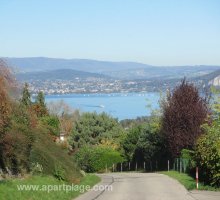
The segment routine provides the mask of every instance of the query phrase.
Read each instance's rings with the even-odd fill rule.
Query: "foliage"
[[[55,102],[51,102],[48,104],[47,105],[50,115],[51,116],[56,116],[59,121],[59,127],[60,131],[64,133],[68,136],[71,134],[75,123],[79,118],[79,112],[78,110],[74,110],[62,100],[61,101]]]
[[[66,179],[65,175],[65,171],[63,167],[59,165],[55,165],[54,174],[55,177],[59,180],[65,180]]]
[[[129,130],[127,134],[122,143],[122,145],[123,147],[126,160],[129,161],[136,160],[134,156],[135,156],[135,152],[137,148],[137,144],[139,140],[141,132],[142,132],[143,127],[141,125],[137,125],[135,126],[134,126],[130,129]]]
[[[41,91],[40,91],[37,96],[36,99],[35,103],[39,104],[41,106],[46,108],[45,99],[44,93]]]
[[[162,135],[160,133],[160,117],[158,116],[151,116],[153,117],[149,118],[147,123],[144,123],[140,125],[135,125],[131,128],[129,129],[127,134],[124,140],[123,140],[122,144],[124,151],[125,158],[130,162],[134,161],[135,162],[152,161],[160,161],[161,166],[163,162],[162,160],[166,158],[165,155],[166,152],[163,145],[164,139]]]
[[[25,127],[21,125],[22,126],[16,126],[12,128],[6,133],[4,138],[3,141],[3,158],[5,166],[14,174],[23,173],[29,172],[29,158],[32,141],[28,133],[29,130]]]
[[[131,128],[136,125],[141,125],[145,123],[149,122],[150,118],[149,116],[145,116],[143,117],[138,117],[135,119],[125,119],[120,121],[120,123],[124,129],[125,127],[126,129]]]
[[[40,128],[37,135],[36,136],[36,140],[33,145],[30,156],[30,162],[33,163],[38,163],[42,165],[43,169],[42,173],[48,175],[53,175],[58,178],[64,180],[71,182],[75,182],[76,180],[81,178],[82,175],[80,174],[78,169],[74,163],[72,156],[68,155],[67,152],[55,143],[52,140],[51,136],[48,134],[46,129]]]
[[[73,158],[64,150],[53,141],[53,138],[50,133],[57,134],[59,127],[59,121],[57,116],[53,116],[46,113],[46,108],[43,94],[39,93],[35,103],[32,102],[30,94],[28,90],[28,86],[26,83],[23,91],[21,101],[16,101],[9,96],[3,82],[0,85],[0,167],[4,173],[8,173],[10,175],[23,175],[27,173],[33,172],[33,163],[38,163],[42,168],[42,174],[53,175],[60,179],[72,182],[77,182],[82,176],[79,170],[74,163]],[[36,111],[36,106],[41,109]],[[0,76],[0,81],[3,80]],[[45,112],[40,112],[44,110]]]
[[[143,155],[143,159],[146,161],[155,160],[160,160],[161,156],[164,152],[162,149],[164,140],[163,139],[162,135],[160,133],[157,125],[152,123],[148,123],[143,129],[138,142],[137,144],[136,155],[137,159],[139,157],[137,156]]]
[[[31,101],[31,97],[30,93],[28,89],[28,85],[29,84],[25,83],[22,93],[22,96],[21,101],[20,99],[22,105],[26,106],[30,106],[32,102]]]
[[[34,141],[34,137],[35,133],[33,125],[33,123],[31,123],[31,114],[22,106],[20,106],[15,103],[11,104],[11,108],[13,108],[13,112],[10,115],[10,125],[2,138],[2,146],[1,144],[2,150],[3,161],[4,165],[2,167],[4,171],[6,171],[10,170],[13,174],[16,174],[24,172],[28,172],[30,168],[29,160],[30,150]]]
[[[181,160],[183,163],[184,172],[191,173],[192,173],[192,170],[193,172],[196,166],[195,159],[194,161],[195,152],[193,150],[183,149],[181,152]]]
[[[197,143],[195,154],[195,157],[200,170],[201,178],[206,184],[210,184],[214,186],[220,187],[220,134],[219,129],[220,121],[218,120],[217,120],[213,122],[211,126],[205,125],[203,126],[206,134],[202,135],[199,139]]]
[[[189,83],[184,79],[181,84],[174,89],[172,93],[168,93],[167,100],[163,103],[162,108],[163,109],[162,124],[161,130],[164,135],[166,139],[168,149],[173,158],[180,156],[181,150],[185,148],[192,150],[194,147],[197,139],[202,133],[201,125],[205,122],[208,114],[208,107],[206,98],[200,97],[198,90],[194,85]]]
[[[80,148],[84,146],[85,145],[98,145],[102,143],[104,141],[109,141],[114,142],[113,146],[115,145],[119,147],[120,145],[120,141],[124,134],[124,130],[123,129],[117,121],[113,118],[104,113],[100,114],[94,113],[83,113],[80,117],[78,121],[76,121],[76,123],[74,127],[73,132],[70,139],[70,143],[72,144],[73,149],[76,148]]]
[[[38,117],[44,117],[49,115],[48,110],[46,106],[45,99],[43,92],[40,91],[37,96],[35,101],[36,102],[32,104],[32,108],[31,108],[35,113],[37,116]]]
[[[59,118],[57,116],[49,115],[47,116],[41,117],[40,122],[41,120],[41,122],[44,126],[45,127],[46,127],[51,135],[59,136],[60,130],[60,125]]]
[[[0,135],[1,133],[0,138],[4,132],[9,124],[10,122],[10,114],[12,110],[11,107],[10,103],[10,99],[8,95],[5,87],[5,83],[3,79],[0,76]]]
[[[87,172],[97,172],[103,170],[107,167],[107,168],[112,167],[112,166],[114,163],[118,163],[123,161],[123,159],[118,151],[116,151],[111,148],[96,146],[85,146],[81,148],[80,148],[76,154],[74,156],[75,159],[81,168]]]
[[[31,173],[34,174],[42,174],[43,170],[43,166],[41,164],[37,163],[31,163]]]

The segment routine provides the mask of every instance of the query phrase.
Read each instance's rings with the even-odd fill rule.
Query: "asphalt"
[[[102,181],[96,186],[95,190],[92,190],[80,196],[75,200],[138,200],[220,200],[220,193],[218,192],[188,191],[177,181],[165,175],[153,173],[110,173],[101,175]]]

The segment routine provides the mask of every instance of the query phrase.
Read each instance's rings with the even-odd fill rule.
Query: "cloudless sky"
[[[5,57],[36,57],[40,56],[64,58],[80,58],[115,61],[136,61],[154,65],[198,65],[203,64],[220,65],[220,0],[0,0],[0,56]]]

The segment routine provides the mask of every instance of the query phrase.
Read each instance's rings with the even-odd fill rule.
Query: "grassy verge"
[[[183,173],[180,173],[176,171],[164,171],[159,173],[163,174],[168,175],[168,176],[173,178],[177,180],[188,190],[192,190],[196,189],[196,184],[195,179],[187,174]],[[220,189],[205,185],[203,183],[199,183],[199,190],[203,190],[216,191],[220,191]]]
[[[95,175],[91,174],[89,174],[84,177],[79,184],[75,185],[75,188],[78,187],[77,191],[66,191],[61,188],[61,190],[59,191],[52,191],[48,192],[48,186],[51,187],[63,187],[62,184],[72,186],[66,182],[57,180],[53,177],[47,176],[34,176],[21,180],[16,179],[7,181],[1,181],[0,184],[0,199],[9,200],[15,200],[13,199],[20,200],[43,200],[41,199],[48,200],[60,199],[65,200],[70,200],[76,197],[82,193],[86,191],[82,188],[89,185],[90,187],[94,185],[100,181],[100,178]],[[19,185],[34,185],[39,186],[39,190],[37,191],[30,190],[28,191],[19,191],[17,186]],[[42,191],[45,189],[47,191]]]

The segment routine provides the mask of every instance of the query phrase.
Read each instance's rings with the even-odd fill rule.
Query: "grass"
[[[1,181],[0,184],[0,199],[9,200],[14,200],[16,196],[16,200],[43,200],[41,199],[48,200],[60,199],[65,200],[70,200],[78,196],[82,193],[82,190],[80,192],[80,189],[76,191],[69,191],[69,192],[64,190],[58,191],[35,191],[31,190],[27,191],[19,191],[17,187],[17,185],[39,185],[39,188],[43,189],[43,187],[47,187],[49,185],[57,187],[64,184],[67,185],[71,185],[66,182],[62,181],[60,181],[51,176],[33,176],[22,180],[20,179],[16,179],[5,181]],[[99,177],[93,174],[89,174],[84,177],[83,177],[81,181],[77,186],[82,189],[83,187],[87,186],[88,185],[92,187],[94,185],[100,181]]]
[[[196,183],[195,179],[187,174],[183,173],[180,173],[176,171],[164,171],[159,173],[163,174],[168,175],[168,176],[173,178],[177,180],[188,190],[192,190],[196,189]],[[199,190],[217,191],[220,191],[220,188],[217,188],[205,185],[203,183],[199,183]]]

